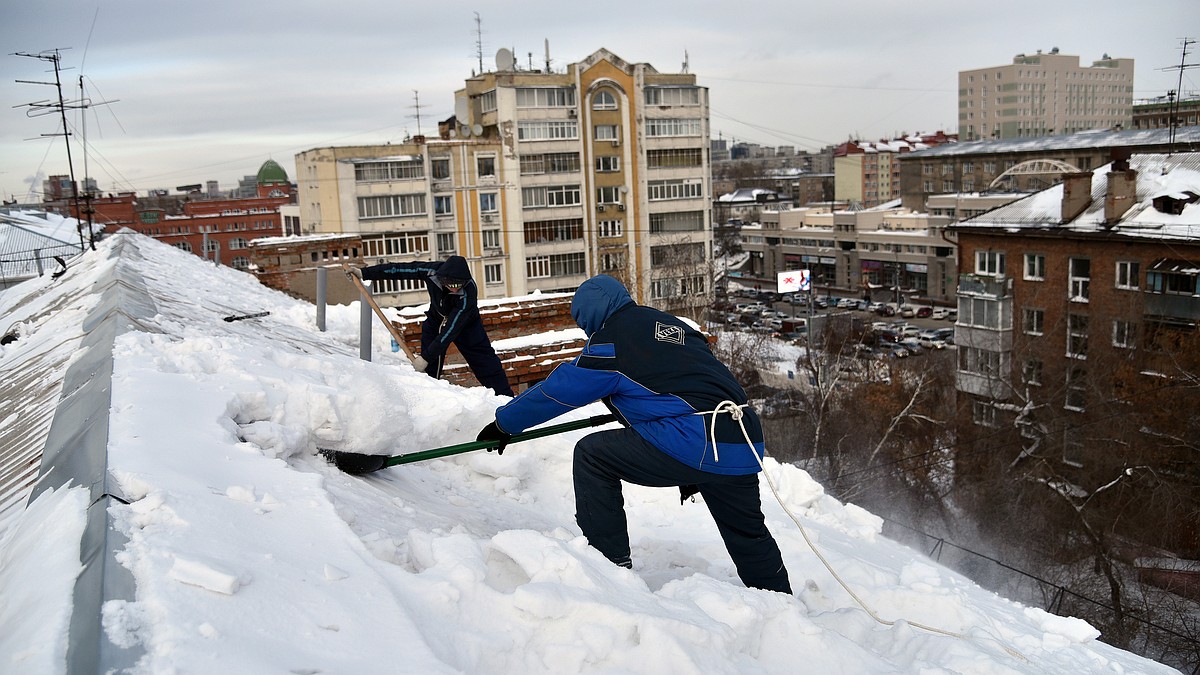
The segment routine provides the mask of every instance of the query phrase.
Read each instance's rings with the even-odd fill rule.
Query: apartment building
[[[639,302],[682,313],[706,305],[711,295],[711,252],[708,93],[691,74],[664,74],[647,64],[630,63],[603,49],[559,72],[520,69],[506,49],[497,53],[496,70],[471,77],[455,95],[455,115],[440,124],[437,138],[416,137],[401,145],[316,148],[296,155],[301,228],[304,233],[359,233],[365,263],[441,258],[454,253],[466,257],[485,297],[513,297],[537,291],[569,291],[590,276],[602,272],[622,279]],[[376,289],[383,305],[408,305],[426,301],[419,288],[387,282]]]
[[[1002,139],[1060,135],[1098,129],[1130,128],[1133,118],[1134,60],[1105,55],[1090,66],[1080,66],[1080,57],[1061,54],[1055,47],[1047,53],[1019,54],[1014,57],[1012,64],[960,71],[958,76],[959,94],[959,137],[964,141],[992,138]]]
[[[917,134],[895,139],[875,142],[867,141],[849,141],[834,148],[833,157],[834,187],[834,200],[854,204],[860,207],[871,208],[900,197],[901,186],[899,156],[909,152],[955,142],[958,138],[940,131],[932,134]]]
[[[1200,153],[1133,155],[1091,172],[1070,174],[1064,183],[951,227],[957,236],[960,254],[957,388],[968,397],[975,426],[1012,428],[1015,418],[1038,405],[1072,413],[1048,431],[1067,462],[1085,462],[1083,434],[1088,425],[1114,413],[1109,403],[1147,378],[1152,382],[1172,380],[1179,366],[1177,345],[1195,343],[1200,311]]]

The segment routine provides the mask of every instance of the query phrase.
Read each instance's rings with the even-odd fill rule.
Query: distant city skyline
[[[927,3],[916,9],[875,0],[855,4],[762,2],[743,13],[727,3],[699,2],[681,6],[616,2],[579,8],[538,1],[523,3],[519,11],[453,2],[421,7],[352,0],[332,5],[215,2],[174,7],[168,20],[158,4],[137,0],[111,5],[68,0],[51,5],[25,4],[10,9],[0,33],[5,49],[0,58],[0,198],[39,201],[44,178],[68,173],[66,150],[57,116],[29,117],[27,104],[56,97],[53,87],[22,82],[53,80],[47,62],[14,54],[62,49],[64,97],[78,102],[81,75],[91,108],[69,113],[75,177],[94,177],[102,192],[159,190],[216,180],[227,191],[272,158],[294,179],[294,154],[317,147],[398,143],[411,134],[435,135],[437,123],[453,114],[453,95],[476,71],[494,69],[497,50],[507,48],[522,68],[544,68],[548,46],[551,67],[557,71],[601,48],[668,73],[688,69],[710,92],[712,138],[812,151],[853,138],[876,140],[914,132],[958,133],[957,72],[1010,63],[1016,54],[1057,49],[1087,65],[1106,56],[1135,59],[1135,101],[1162,96],[1179,86],[1180,49],[1186,29],[1162,18],[1190,16],[1191,3],[1169,0],[1146,9],[1115,1],[1042,3],[1020,0],[997,9],[968,3]],[[1200,91],[1198,69],[1184,72],[1183,93]]]

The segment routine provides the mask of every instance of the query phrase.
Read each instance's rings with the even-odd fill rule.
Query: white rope
[[[756,450],[743,422],[745,404],[739,405],[727,400],[721,402],[711,413],[713,417],[710,427],[710,437],[716,454],[715,422],[718,413],[728,412],[737,421],[745,439],[779,505],[795,524],[809,547],[836,581],[867,614],[878,623],[891,627],[895,625],[896,621],[883,619],[853,591],[837,572],[811,539],[806,529],[795,514],[785,504]],[[907,624],[926,631],[970,641],[972,637],[964,634],[931,626],[905,619]],[[988,638],[993,640],[1003,648],[1008,654],[1025,662],[1029,662],[1028,658],[999,639],[989,634]]]

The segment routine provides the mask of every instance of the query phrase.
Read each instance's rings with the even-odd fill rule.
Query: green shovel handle
[[[389,457],[383,466],[388,467],[458,454],[476,450],[498,447],[501,443],[496,440],[486,440],[484,441],[474,441],[433,449]],[[617,421],[616,415],[606,414],[569,422],[534,429],[510,436],[508,444],[606,424]]]

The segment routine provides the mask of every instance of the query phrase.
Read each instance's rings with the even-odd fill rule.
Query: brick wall
[[[556,297],[507,301],[503,304],[482,307],[480,313],[489,337],[494,344],[502,340],[578,328],[570,315],[570,307],[573,296]],[[586,341],[580,337],[523,346],[515,349],[497,349],[511,387],[518,393],[544,378],[560,363],[575,359]],[[455,348],[451,346],[443,372],[443,379],[462,386],[479,386],[477,381]],[[419,353],[422,318],[394,322],[404,336],[407,347],[414,353]]]

